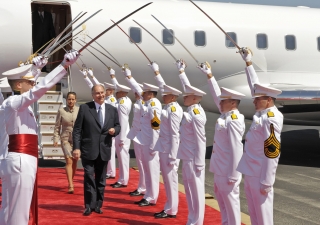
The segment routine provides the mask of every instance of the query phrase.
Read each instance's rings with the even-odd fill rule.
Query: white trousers
[[[220,176],[215,174],[214,177],[214,192],[220,208],[222,223],[222,225],[239,225],[241,224],[240,201],[239,194],[240,190],[239,189],[239,185],[241,181],[241,176],[236,183],[228,184],[228,177]]]
[[[111,156],[109,162],[108,160],[107,170],[106,174],[109,176],[114,177],[116,176],[116,170],[115,153],[115,138],[112,138],[112,139]]]
[[[143,150],[142,145],[134,141],[133,140],[134,149],[136,160],[137,165],[139,170],[139,181],[137,189],[139,192],[140,193],[145,193],[146,189],[145,176],[145,174],[142,161],[142,152]]]
[[[176,164],[174,165],[168,165],[168,161],[169,155],[168,153],[163,153],[159,152],[160,164],[160,168],[164,183],[166,194],[167,200],[164,207],[164,210],[167,214],[172,215],[176,215],[178,211],[179,196],[178,191],[178,173],[177,173],[179,165],[179,160],[176,160]]]
[[[273,187],[272,187],[270,192],[266,194],[261,194],[260,189],[260,178],[257,177],[245,176],[244,188],[247,200],[249,213],[252,225],[273,225],[273,206],[274,192]]]
[[[143,153],[142,151],[143,158],[142,162],[145,173],[146,191],[144,197],[146,200],[153,204],[156,204],[158,198],[159,192],[159,187],[160,169],[159,156],[157,151],[153,151],[153,153],[151,156],[150,152],[149,145],[143,145]]]
[[[2,206],[0,210],[0,225],[28,225],[30,208],[33,192],[37,169],[37,158],[26,154],[20,153],[9,152],[7,157],[4,161],[3,159],[1,164],[2,190]]]
[[[184,184],[187,201],[188,207],[188,218],[187,225],[202,225],[204,220],[205,208],[205,195],[204,182],[205,170],[197,172],[193,160],[183,160],[182,171],[183,180]]]
[[[129,176],[129,164],[130,159],[129,150],[131,141],[130,139],[126,139],[124,143],[124,145],[120,146],[119,147],[120,141],[118,138],[115,138],[115,147],[118,160],[119,172],[119,177],[117,182],[121,183],[122,185],[126,185],[128,184]]]

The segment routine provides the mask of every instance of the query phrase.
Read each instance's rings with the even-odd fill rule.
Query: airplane
[[[285,124],[300,125],[320,125],[320,65],[318,61],[320,56],[320,33],[316,28],[316,23],[320,18],[320,10],[306,7],[293,7],[271,6],[196,1],[197,5],[210,15],[220,26],[234,38],[240,47],[249,46],[253,51],[254,65],[261,83],[283,90],[275,104],[284,113]],[[239,109],[247,119],[252,119],[254,108],[244,69],[245,64],[235,48],[221,31],[202,13],[187,0],[153,0],[153,3],[119,24],[122,29],[134,36],[138,44],[151,60],[155,61],[159,64],[161,74],[166,82],[172,86],[181,89],[177,69],[172,58],[159,43],[132,21],[134,19],[146,28],[161,41],[167,43],[165,45],[175,57],[184,59],[187,63],[186,73],[192,85],[201,89],[207,93],[200,104],[207,111],[219,113],[212,99],[207,83],[207,77],[196,68],[197,64],[191,56],[164,29],[151,15],[155,16],[173,32],[196,58],[200,62],[208,61],[211,65],[213,74],[221,87],[231,88],[248,96],[241,102]],[[1,73],[16,67],[18,62],[29,56],[32,52],[32,29],[31,13],[37,4],[44,4],[46,11],[50,10],[54,18],[57,35],[80,11],[87,11],[88,15],[100,9],[104,9],[86,23],[86,28],[77,38],[87,42],[91,41],[87,35],[94,37],[113,24],[110,19],[116,21],[141,6],[149,2],[148,0],[121,0],[116,1],[106,0],[93,0],[89,2],[84,0],[38,0],[36,1],[12,1],[2,4],[0,8],[0,25],[1,29],[0,44],[0,69]],[[147,66],[148,62],[138,49],[118,28],[116,26],[96,41],[104,47],[122,64],[127,63],[137,81],[156,84],[152,70]],[[73,65],[70,69],[70,74],[68,78],[68,89],[63,89],[64,95],[70,90],[76,91],[79,103],[92,100],[89,88],[84,81],[77,65]],[[102,82],[110,82],[108,69],[85,49],[78,63],[94,68],[94,75]],[[127,85],[121,69],[99,53],[88,47],[92,51],[109,66],[115,69],[119,83]],[[64,52],[61,52],[53,57],[52,61],[62,59]],[[72,48],[81,49],[80,45],[73,41]],[[95,42],[93,46],[103,51]],[[129,95],[133,100],[133,93]]]

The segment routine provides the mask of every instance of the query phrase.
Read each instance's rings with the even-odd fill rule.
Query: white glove
[[[196,67],[198,68],[205,74],[212,74],[211,69],[211,67],[209,63],[207,62],[203,63],[202,63]]]
[[[147,65],[155,72],[158,71],[159,73],[159,65],[157,63],[153,62],[150,64]]]
[[[48,58],[41,56],[36,56],[38,57],[34,57],[33,60],[33,65],[38,68],[40,69],[44,67],[47,63],[48,62]]]
[[[109,73],[111,77],[111,75],[115,76],[115,70],[111,68],[110,67]]]
[[[79,51],[73,50],[71,52],[67,53],[64,55],[64,59],[61,64],[62,66],[67,67],[71,65],[76,62],[80,55],[78,52]]]
[[[91,77],[95,76],[93,74],[93,70],[89,68],[88,67],[87,72]]]
[[[122,67],[122,69],[125,75],[127,76],[131,76],[131,70],[127,68]]]
[[[196,164],[196,172],[200,172],[200,171],[204,170],[205,166],[197,166]]]
[[[260,184],[260,190],[261,194],[265,195],[266,194],[271,191],[272,186],[268,186],[266,185]]]
[[[172,166],[176,164],[176,159],[168,158],[167,164],[168,166]]]
[[[87,70],[83,69],[79,71],[85,76],[87,76]]]
[[[186,64],[184,60],[181,59],[179,60],[175,63],[179,71],[184,70],[185,70],[186,66]]]
[[[239,50],[241,51],[239,51],[242,57],[245,62],[251,62],[252,60],[253,53],[251,49],[247,47],[244,47]]]

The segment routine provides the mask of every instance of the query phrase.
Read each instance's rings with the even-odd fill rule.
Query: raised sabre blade
[[[130,41],[136,45],[137,48],[138,46],[138,48],[147,59],[151,65],[152,62],[144,52],[137,44],[120,26],[117,25],[118,28],[128,37],[130,38],[128,39],[132,40]],[[112,20],[110,20],[114,23],[116,23]]]
[[[152,14],[151,16],[157,21],[170,33],[181,45],[189,54],[196,62],[198,65],[199,63],[199,62],[192,54],[181,42],[166,26],[154,16]]]
[[[59,43],[60,45],[61,41],[70,36],[73,32],[74,31],[87,21],[97,14],[101,11],[103,10],[101,9],[99,10],[93,14],[83,21],[77,26],[62,38],[45,53],[45,56],[49,55],[53,48],[54,49]]]
[[[150,32],[140,24],[136,21],[134,19],[133,21],[137,24],[149,34],[165,49],[172,57],[175,61],[178,61],[176,57],[165,47],[163,43],[162,43]]]
[[[149,2],[151,3],[148,3],[139,8],[131,13],[124,17],[120,20],[118,21],[114,24],[102,32],[94,38],[78,51],[79,53],[81,52],[95,41],[105,33],[121,22],[137,12],[149,5],[153,3],[154,2]]]
[[[82,14],[82,10],[68,25],[53,41],[41,52],[41,55],[43,55],[52,45],[56,43],[66,30],[70,28],[71,25],[77,21],[87,13],[88,12],[86,12]]]

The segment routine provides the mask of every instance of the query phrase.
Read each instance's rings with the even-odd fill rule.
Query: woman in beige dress
[[[61,146],[65,156],[66,162],[66,173],[69,185],[68,186],[68,193],[73,194],[74,192],[73,178],[75,174],[77,167],[77,161],[72,156],[72,143],[73,145],[72,137],[73,127],[78,113],[79,107],[75,106],[76,100],[76,92],[68,92],[67,97],[67,106],[58,110],[55,127],[54,132],[54,138],[53,140],[55,148],[56,146],[57,148],[59,139],[61,142]]]

